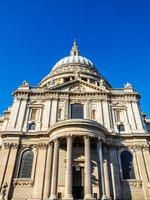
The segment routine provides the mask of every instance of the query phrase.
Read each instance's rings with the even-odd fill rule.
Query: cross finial
[[[75,55],[79,55],[80,53],[78,48],[76,39],[74,39],[73,47],[72,48],[70,54],[71,56]]]

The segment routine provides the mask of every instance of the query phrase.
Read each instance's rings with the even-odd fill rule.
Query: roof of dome
[[[95,68],[94,64],[88,59],[85,57],[77,55],[71,55],[69,56],[68,56],[62,59],[56,63],[52,69],[52,71],[57,69],[63,65],[74,64],[82,64],[87,66],[91,68]]]
[[[74,40],[74,44],[70,52],[70,56],[65,57],[60,60],[53,66],[52,71],[52,72],[57,70],[57,69],[61,68],[65,66],[68,66],[70,64],[74,64],[85,65],[83,66],[94,70],[95,72],[96,70],[96,69],[94,65],[88,58],[81,56],[80,55],[79,49],[78,49],[77,45],[76,40]]]

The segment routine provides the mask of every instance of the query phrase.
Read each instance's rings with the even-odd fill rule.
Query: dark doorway
[[[83,174],[84,176],[84,168],[79,166],[75,166],[74,168],[73,166],[73,195],[74,199],[83,199],[84,197],[84,184],[83,186],[84,179]]]

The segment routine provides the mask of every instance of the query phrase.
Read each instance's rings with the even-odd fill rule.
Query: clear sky
[[[12,92],[21,84],[23,80],[28,80],[31,85],[37,85],[44,76],[48,74],[54,64],[61,58],[68,55],[72,46],[74,37],[77,38],[81,55],[85,56],[93,61],[102,75],[107,79],[114,88],[121,88],[127,81],[132,83],[133,87],[140,93],[142,97],[141,102],[142,110],[150,115],[150,55],[150,0],[12,0],[0,1],[0,114],[12,104]]]

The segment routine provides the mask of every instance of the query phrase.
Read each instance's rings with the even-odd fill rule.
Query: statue
[[[80,77],[80,70],[77,70],[75,73],[75,79],[79,79]]]
[[[4,197],[6,194],[6,189],[8,186],[6,182],[2,187],[1,189],[0,196],[0,200],[5,200]]]
[[[29,86],[29,84],[27,80],[24,80],[22,84],[22,86]]]
[[[53,77],[50,83],[50,86],[54,86],[55,85],[55,81]]]
[[[100,88],[101,87],[105,86],[105,83],[103,78],[101,78],[99,84]]]
[[[125,85],[124,83],[124,88],[131,89],[132,89],[132,86],[128,81]]]

